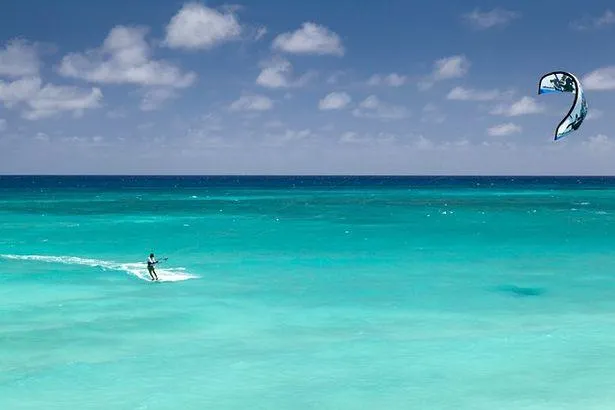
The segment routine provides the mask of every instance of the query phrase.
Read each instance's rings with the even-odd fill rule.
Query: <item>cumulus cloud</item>
[[[345,108],[352,100],[348,94],[344,92],[331,92],[319,101],[319,110],[337,110]]]
[[[466,75],[471,65],[469,60],[463,55],[457,55],[448,57],[442,58],[434,62],[434,67],[432,73],[419,83],[419,88],[424,89],[424,90],[430,88],[435,82],[449,79],[460,78]]]
[[[273,108],[273,101],[269,98],[265,96],[259,95],[244,95],[232,103],[228,108],[232,111],[265,111],[269,110]]]
[[[210,49],[222,43],[238,39],[242,32],[242,28],[233,9],[228,9],[224,12],[209,8],[199,3],[191,2],[184,5],[170,21],[166,28],[166,36],[163,44],[170,48],[179,48],[191,50],[204,49]],[[259,38],[266,33],[258,31],[256,35]]]
[[[586,16],[581,19],[572,22],[571,27],[577,30],[599,29],[609,25],[615,24],[615,12],[610,10],[606,10],[601,16],[597,17],[592,17]]]
[[[467,101],[487,101],[494,100],[502,96],[502,94],[498,89],[490,90],[485,90],[469,89],[462,87],[454,87],[449,93],[446,98],[450,100]]]
[[[34,98],[29,100],[28,105],[32,108],[24,113],[24,118],[31,120],[35,120],[55,116],[64,111],[72,112],[76,116],[81,116],[84,110],[99,107],[103,96],[100,88],[93,88],[90,90],[85,90],[69,86],[56,86],[49,83],[41,89]]]
[[[482,12],[476,8],[475,10],[462,16],[464,20],[475,28],[481,30],[492,28],[498,26],[503,26],[509,24],[511,21],[520,17],[520,13],[503,9],[496,9],[486,12]]]
[[[95,83],[110,84],[134,84],[144,86],[165,86],[177,88],[183,88],[192,85],[196,79],[196,74],[192,72],[185,73],[178,67],[163,60],[152,60],[151,49],[145,38],[148,30],[141,27],[133,27],[117,26],[112,29],[101,47],[82,53],[72,53],[64,56],[57,72],[66,77],[76,78]]]
[[[23,102],[33,98],[37,95],[41,88],[42,84],[42,80],[38,77],[25,77],[18,80],[7,82],[0,80],[0,101],[2,101],[7,108],[12,108],[17,103]]]
[[[276,58],[261,64],[262,71],[256,79],[256,83],[261,86],[269,88],[281,88],[300,87],[304,85],[308,82],[312,75],[307,73],[297,79],[293,79],[293,68],[290,62],[285,59],[280,58]]]
[[[167,101],[177,97],[177,94],[175,90],[171,88],[156,88],[152,89],[145,90],[140,106],[141,111],[152,111],[160,109],[164,104]]]
[[[36,46],[23,40],[12,40],[6,43],[4,47],[0,49],[0,76],[14,77],[33,76],[38,75],[40,68],[40,62]]]
[[[63,112],[71,112],[76,116],[80,116],[85,109],[99,108],[103,95],[99,88],[93,88],[89,90],[71,86],[59,86],[51,84],[44,85],[40,77],[26,77],[12,82],[0,81],[0,99],[8,109],[23,105],[22,117],[29,120],[36,120],[55,116]]]
[[[493,115],[516,116],[532,114],[536,114],[540,113],[544,111],[544,106],[540,104],[533,98],[525,96],[519,100],[508,105],[500,105],[491,111],[492,116]]]
[[[503,123],[505,124],[500,124],[492,127],[487,130],[488,135],[493,136],[505,136],[510,135],[514,133],[518,133],[522,131],[521,127],[513,123]]]
[[[469,70],[470,64],[469,60],[464,55],[459,55],[455,56],[440,59],[435,62],[435,68],[433,74],[434,80],[439,80],[457,78],[465,76]]]
[[[609,67],[600,68],[591,72],[584,77],[581,81],[584,89],[589,90],[594,90],[598,91],[605,90],[611,90],[615,89],[615,66],[607,66]]]
[[[394,105],[383,102],[375,95],[371,95],[360,103],[359,107],[352,111],[355,117],[372,118],[384,120],[398,120],[406,118],[409,116],[409,112],[406,107]]]
[[[390,73],[392,74],[385,75],[375,74],[369,78],[367,84],[371,86],[377,86],[382,85],[394,87],[399,87],[403,85],[407,82],[407,77],[396,73]]]
[[[299,54],[332,55],[343,56],[345,51],[341,39],[338,34],[321,25],[310,22],[304,22],[300,28],[293,32],[287,32],[279,35],[273,40],[272,49],[288,53]]]

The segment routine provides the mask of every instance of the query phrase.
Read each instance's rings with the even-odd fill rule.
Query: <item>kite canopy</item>
[[[587,115],[587,104],[581,84],[573,74],[562,71],[556,71],[544,75],[540,80],[539,85],[538,94],[542,94],[558,92],[569,92],[575,94],[574,102],[567,114],[557,127],[555,131],[555,141],[578,129]]]

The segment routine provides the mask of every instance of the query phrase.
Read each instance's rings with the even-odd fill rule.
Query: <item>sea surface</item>
[[[1,177],[0,182],[0,409],[269,409],[324,409],[587,410],[615,408],[615,178],[532,177]],[[151,282],[144,264],[149,253],[168,258],[158,266],[159,283]]]

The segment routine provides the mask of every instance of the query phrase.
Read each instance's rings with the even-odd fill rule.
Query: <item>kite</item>
[[[555,140],[560,139],[571,132],[578,130],[586,116],[588,111],[587,103],[580,83],[576,77],[570,73],[562,71],[556,71],[544,75],[540,80],[539,85],[538,94],[543,94],[557,92],[567,92],[574,93],[575,96],[573,104],[566,115],[559,124],[555,131]]]

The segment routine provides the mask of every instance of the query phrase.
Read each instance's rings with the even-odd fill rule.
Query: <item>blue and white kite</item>
[[[583,90],[579,81],[573,74],[562,71],[556,71],[544,75],[540,80],[539,85],[538,94],[543,94],[557,92],[567,92],[574,93],[575,96],[573,104],[567,114],[557,127],[555,131],[555,141],[573,131],[578,130],[586,116],[588,111],[587,103],[584,94]]]

